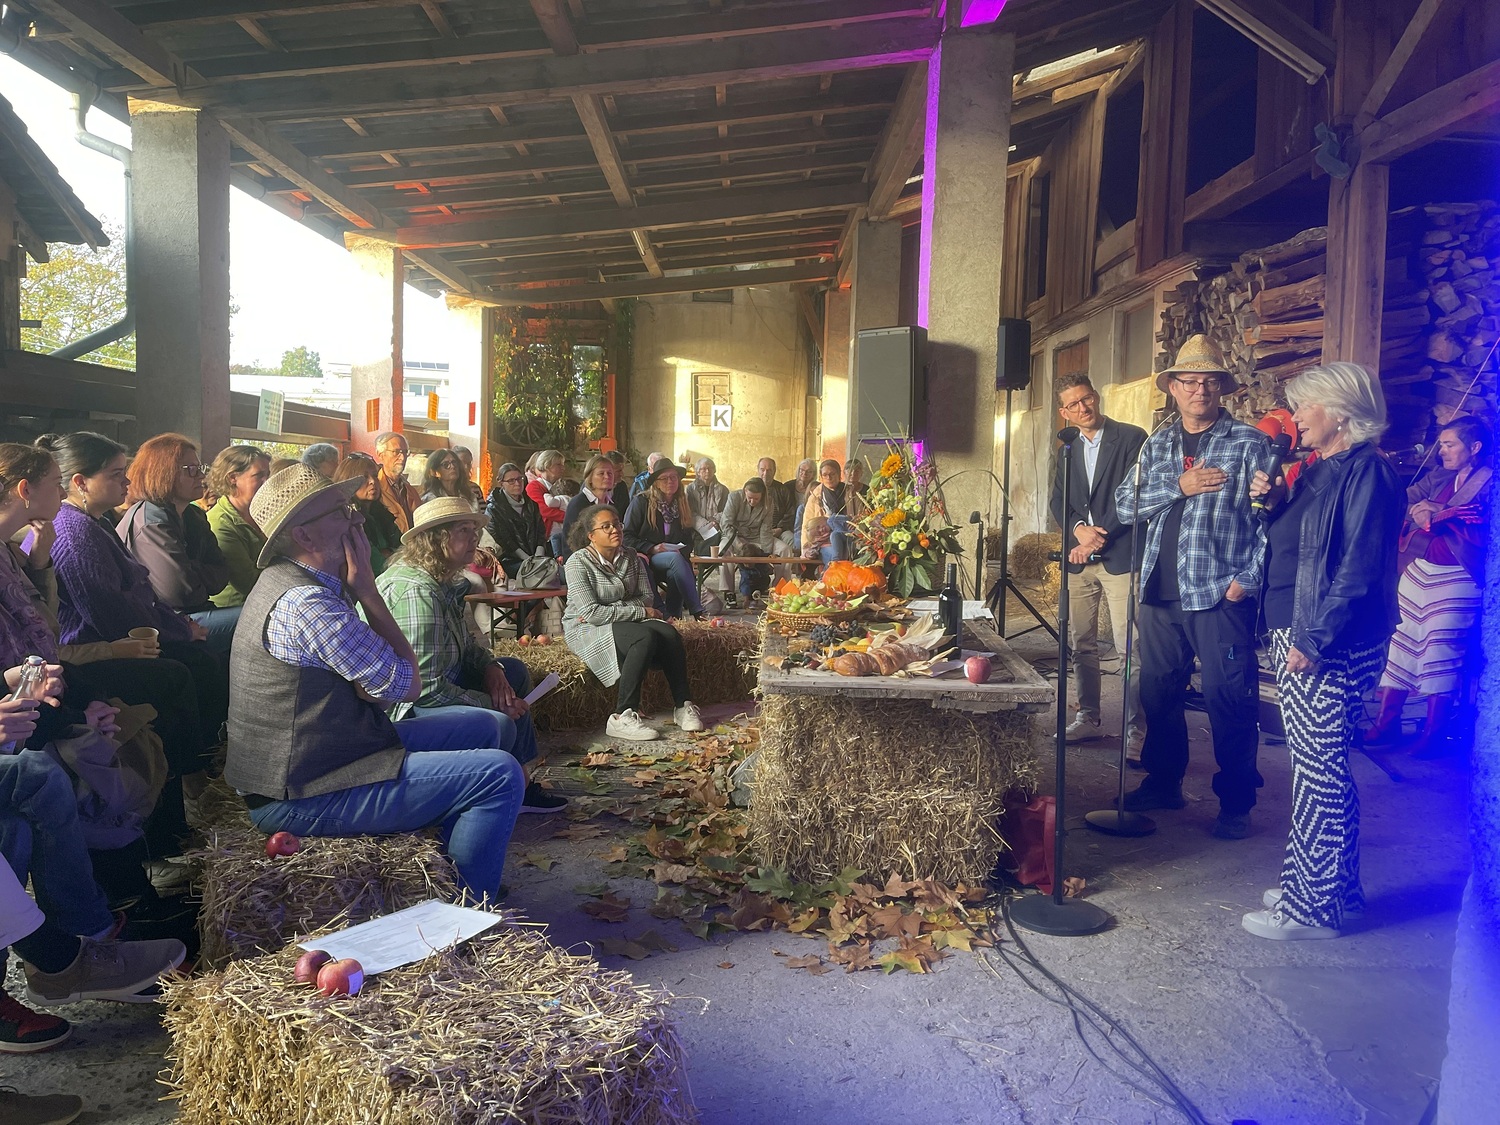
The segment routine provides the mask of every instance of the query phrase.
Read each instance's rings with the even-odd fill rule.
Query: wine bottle
[[[957,584],[957,563],[950,563],[947,567],[946,582],[938,597],[938,620],[945,633],[953,638],[954,647],[961,647],[963,608],[963,598]]]

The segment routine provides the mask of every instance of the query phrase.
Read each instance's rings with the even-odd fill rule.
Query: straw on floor
[[[589,958],[569,955],[546,941],[536,928],[511,920],[464,945],[370,979],[358,996],[326,998],[292,980],[297,949],[230,964],[224,971],[172,982],[167,991],[166,1023],[172,1037],[167,1078],[185,1125],[284,1125],[379,1123],[383,1125],[680,1125],[697,1120],[684,1075],[682,1048],[667,1013],[668,998],[634,983],[626,972],[606,971]]]
[[[336,925],[352,925],[432,898],[457,899],[455,871],[434,837],[423,834],[340,838],[304,837],[298,854],[271,858],[265,855],[265,835],[247,824],[219,824],[207,829],[207,845],[192,857],[201,861],[200,963],[215,968],[234,960],[281,949],[289,940]]]
[[[574,730],[603,726],[616,705],[616,689],[603,687],[581,661],[558,638],[547,646],[522,646],[511,640],[502,640],[494,646],[495,655],[519,658],[526,664],[535,682],[539,682],[549,673],[556,672],[562,682],[532,708],[532,717],[539,731]],[[686,651],[689,677],[694,702],[702,706],[746,700],[752,697],[757,682],[752,658],[759,646],[758,627],[752,623],[735,623],[716,628],[704,621],[676,621]],[[664,678],[655,670],[646,677],[641,708],[644,714],[670,713],[674,705]]]
[[[822,882],[850,867],[883,874],[894,871],[909,879],[934,878],[946,884],[978,883],[988,876],[1005,846],[997,829],[1007,791],[1034,789],[1037,771],[1031,716],[1015,712],[977,714],[929,707],[926,702],[767,694],[761,704],[761,742],[748,818],[751,844],[765,865],[782,869],[799,881]]]

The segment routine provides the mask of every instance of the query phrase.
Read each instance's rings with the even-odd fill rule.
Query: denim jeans
[[[42,750],[26,750],[14,755],[0,756],[0,850],[23,885],[30,876],[38,904],[49,919],[71,934],[94,934],[111,925],[113,918],[104,894],[96,881],[78,821],[76,798],[68,775]]]
[[[408,750],[504,749],[523,764],[536,758],[538,750],[535,728],[528,714],[518,721],[492,708],[460,705],[413,707],[407,717],[394,722],[403,744]],[[520,697],[530,690],[530,674],[522,661],[502,656],[498,660],[513,691]],[[481,683],[471,683],[465,678],[459,685],[472,690],[483,690]]]
[[[205,642],[210,650],[227,662],[236,626],[241,614],[242,606],[235,606],[210,609],[187,614],[189,618],[205,628],[209,632]]]
[[[519,812],[524,786],[522,767],[509,753],[496,749],[440,749],[423,753],[410,746],[398,779],[311,797],[273,802],[250,811],[251,820],[262,832],[288,831],[297,835],[339,837],[404,833],[437,826],[446,851],[455,866],[462,886],[477,898],[498,899],[507,846]]]
[[[691,613],[702,614],[702,606],[693,569],[682,552],[677,550],[656,552],[649,557],[653,574],[666,576],[677,595]]]

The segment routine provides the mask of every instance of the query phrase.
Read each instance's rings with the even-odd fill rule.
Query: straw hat
[[[362,475],[339,483],[330,482],[314,468],[298,463],[273,474],[255,494],[250,503],[250,514],[267,539],[258,559],[258,565],[264,569],[280,552],[272,549],[281,530],[297,523],[296,516],[314,499],[329,489],[337,490],[345,501],[350,501],[366,481]]]
[[[406,544],[414,537],[435,527],[451,523],[464,522],[485,523],[485,517],[471,509],[467,500],[462,497],[436,497],[418,506],[413,513],[413,527],[401,535],[401,543]]]
[[[1170,374],[1181,373],[1214,374],[1220,376],[1221,392],[1227,394],[1240,389],[1234,374],[1224,364],[1217,350],[1204,334],[1195,334],[1185,340],[1178,352],[1176,363],[1158,374],[1156,384],[1163,393],[1168,393],[1167,386]]]

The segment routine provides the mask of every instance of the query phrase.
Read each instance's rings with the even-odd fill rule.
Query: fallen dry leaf
[[[557,861],[545,855],[537,853],[528,853],[522,857],[520,863],[524,866],[532,866],[544,872],[550,871]]]
[[[628,899],[624,899],[610,892],[593,901],[582,904],[580,908],[583,912],[599,920],[609,923],[623,923],[626,919],[631,905]]]
[[[596,838],[605,834],[601,826],[591,823],[573,824],[555,832],[552,838],[561,838],[578,841]]]
[[[628,857],[628,848],[623,845],[617,845],[605,853],[601,853],[600,857],[607,863],[618,863],[625,862]]]
[[[690,865],[665,862],[660,862],[652,865],[648,868],[654,880],[659,883],[684,883],[696,876],[699,869]]]
[[[633,960],[642,960],[647,958],[652,954],[638,942],[627,939],[599,939],[591,943],[598,947],[602,953],[615,956],[623,956]]]
[[[614,755],[608,751],[600,751],[587,754],[582,760],[582,765],[589,768],[606,767],[612,766],[615,760]]]
[[[1069,898],[1081,896],[1087,883],[1083,877],[1065,877],[1063,883],[1063,888],[1064,896]]]
[[[720,962],[717,967],[721,969],[730,969],[735,967],[735,962]]]

